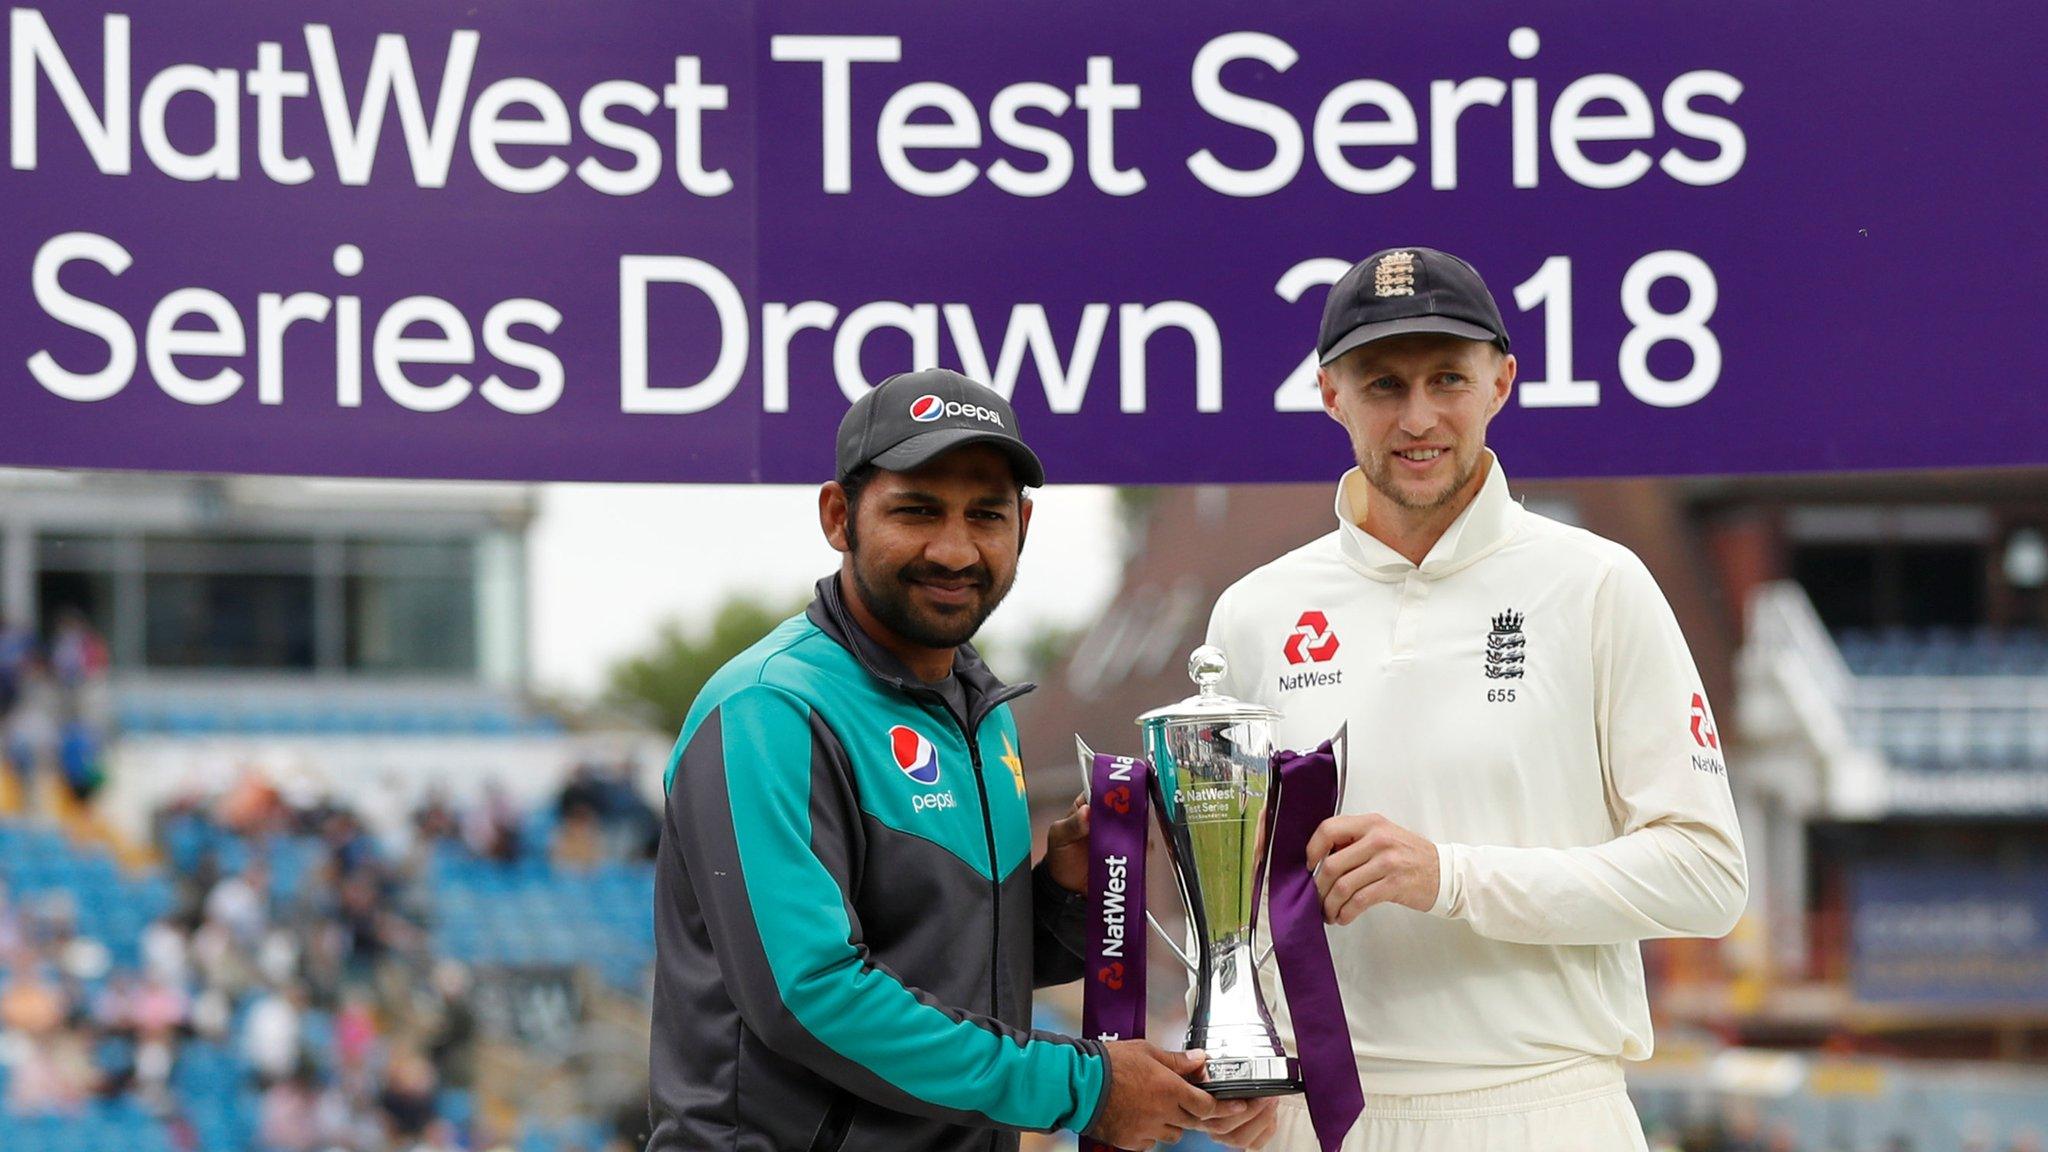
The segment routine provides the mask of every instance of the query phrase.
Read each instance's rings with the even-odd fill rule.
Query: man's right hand
[[[1104,1044],[1110,1068],[1106,1102],[1086,1136],[1121,1149],[1144,1150],[1156,1143],[1176,1141],[1185,1129],[1213,1119],[1226,1118],[1248,1107],[1243,1101],[1220,1101],[1186,1080],[1201,1069],[1206,1057],[1200,1052],[1170,1052],[1144,1040],[1111,1041]]]

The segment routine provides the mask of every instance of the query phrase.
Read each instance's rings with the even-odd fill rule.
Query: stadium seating
[[[2048,636],[2037,630],[1980,628],[1846,629],[1835,637],[1842,659],[1858,682],[1846,719],[1859,741],[1882,752],[1894,766],[1916,772],[2048,771],[2048,644]]]
[[[115,686],[114,712],[117,729],[125,736],[209,737],[214,736],[514,736],[559,733],[559,721],[526,707],[516,695],[498,691],[428,685],[378,687],[355,684],[339,689],[328,686],[237,683],[222,686],[138,681]]]
[[[168,1128],[132,1099],[96,1102],[79,1114],[18,1116],[0,1107],[0,1147],[10,1152],[105,1152],[117,1149],[121,1152],[174,1152],[174,1142]],[[228,1144],[215,1144],[202,1138],[202,1148],[229,1148]]]
[[[169,883],[160,873],[133,879],[122,874],[111,855],[103,847],[75,847],[57,830],[10,821],[0,821],[0,875],[18,904],[32,904],[52,893],[68,893],[76,916],[75,927],[79,936],[99,940],[109,948],[116,968],[132,968],[140,963],[139,939],[148,923],[172,909],[173,897]]]
[[[234,1048],[195,1040],[184,1044],[171,1082],[202,1149],[245,1149],[253,1146],[257,1125],[259,1100],[249,1066]]]
[[[587,1119],[574,1119],[553,1124],[530,1123],[524,1127],[516,1143],[517,1152],[597,1152],[605,1146],[607,1132],[600,1123]]]
[[[1997,629],[1987,626],[1969,629],[1943,627],[1870,629],[1844,628],[1836,637],[1843,659],[1857,676],[2048,676],[2048,633],[2033,629]]]
[[[545,858],[552,814],[540,813],[527,826],[528,853],[510,865],[475,859],[458,845],[441,844],[432,855],[428,878],[436,952],[484,966],[591,965],[610,985],[640,993],[652,960],[652,870],[645,864],[614,864],[579,873],[554,868]],[[268,864],[272,896],[295,894],[325,848],[314,836],[283,837],[258,846],[192,815],[172,815],[162,823],[162,845],[167,865],[139,875],[124,874],[104,848],[74,844],[56,829],[17,819],[0,819],[0,878],[17,906],[34,907],[51,892],[70,894],[78,933],[108,946],[116,974],[139,968],[141,931],[174,906],[168,870],[194,869],[209,854],[225,872],[238,872],[259,856]],[[170,1082],[178,1114],[191,1128],[191,1146],[211,1152],[260,1152],[256,1139],[260,1102],[256,1079],[238,1044],[249,1001],[238,1004],[227,1042],[188,1039],[181,1044]],[[0,1150],[7,1152],[170,1152],[183,1145],[166,1122],[132,1096],[121,1096],[70,1115],[18,1115],[0,1106]],[[519,1152],[596,1152],[606,1146],[607,1131],[598,1120],[576,1119],[522,1125],[514,1144]],[[317,1063],[333,1060],[333,1019],[326,1013],[310,1009],[301,1020],[302,1034]],[[463,1126],[477,1113],[469,1092],[448,1090],[438,1097],[440,1115]],[[0,1100],[8,1088],[8,1067],[0,1061]],[[90,995],[104,980],[87,983]]]
[[[640,989],[653,958],[653,874],[648,865],[604,865],[586,872],[562,871],[533,856],[510,863],[478,860],[449,845],[435,852],[429,874],[437,952],[474,965],[523,966],[590,965],[612,986],[631,993]]]

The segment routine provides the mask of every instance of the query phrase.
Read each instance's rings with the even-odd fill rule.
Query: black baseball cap
[[[1045,481],[1042,463],[1019,436],[1016,417],[1009,403],[993,390],[958,373],[938,368],[892,375],[854,402],[839,426],[836,441],[836,477],[841,480],[866,463],[891,471],[911,471],[945,452],[968,444],[987,443],[999,448],[1010,458],[1021,486],[1040,487]]]
[[[1412,333],[1437,333],[1492,343],[1506,353],[1509,341],[1499,309],[1477,270],[1460,258],[1430,247],[1403,247],[1379,251],[1353,267],[1331,289],[1324,308],[1317,344],[1319,363],[1325,366],[1359,346],[1387,337]]]

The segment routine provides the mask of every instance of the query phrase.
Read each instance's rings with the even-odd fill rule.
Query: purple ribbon
[[[1339,800],[1335,758],[1328,740],[1310,753],[1278,752],[1279,795],[1272,811],[1272,847],[1268,894],[1268,912],[1280,974],[1292,1018],[1307,1106],[1322,1152],[1335,1152],[1363,1109],[1364,1100],[1323,919],[1320,896],[1307,861],[1307,845],[1319,824],[1337,811]]]
[[[1149,812],[1150,765],[1144,760],[1097,754],[1091,766],[1089,798],[1089,923],[1082,1014],[1082,1034],[1101,1040],[1137,1039],[1145,1036],[1146,1008],[1145,858]],[[1080,1142],[1083,1152],[1100,1152],[1112,1146],[1083,1137]]]

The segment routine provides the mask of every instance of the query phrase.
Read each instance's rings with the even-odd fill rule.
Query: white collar
[[[1492,450],[1484,448],[1489,466],[1482,488],[1449,526],[1418,566],[1358,526],[1364,519],[1370,489],[1360,469],[1352,468],[1339,481],[1335,503],[1343,553],[1347,561],[1367,576],[1386,581],[1400,580],[1412,573],[1431,580],[1461,569],[1504,543],[1513,534],[1522,511],[1510,496],[1503,468]]]

